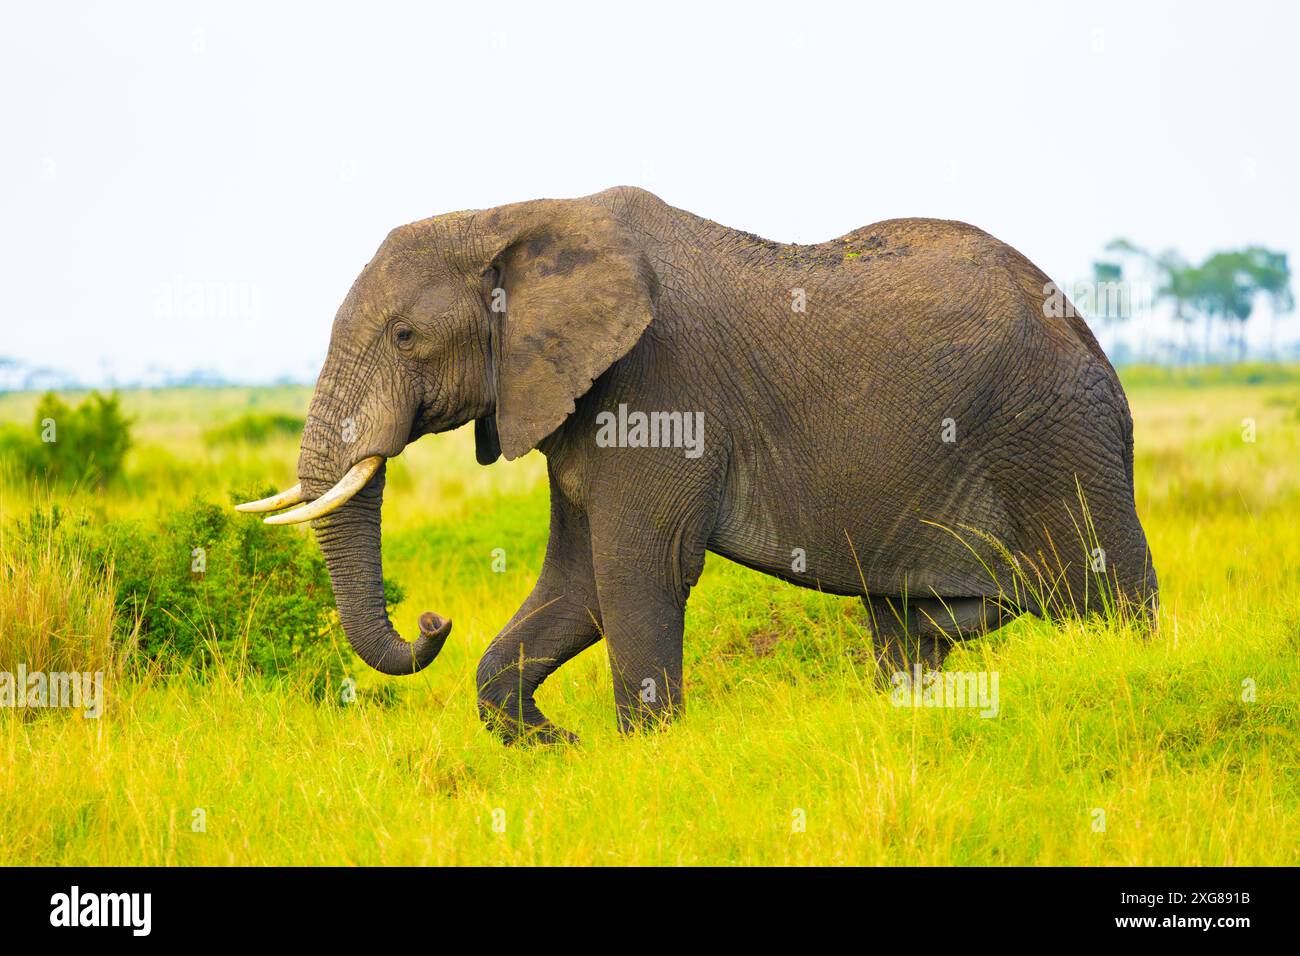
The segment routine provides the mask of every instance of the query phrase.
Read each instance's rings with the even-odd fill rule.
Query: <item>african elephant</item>
[[[342,625],[358,657],[385,674],[415,674],[437,657],[451,622],[428,611],[412,644],[397,635],[386,614],[381,581],[380,516],[386,460],[420,437],[473,422],[479,463],[539,450],[547,457],[551,510],[549,544],[536,587],[483,655],[476,675],[480,714],[504,741],[572,739],[540,712],[533,696],[548,674],[603,637],[607,641],[620,730],[674,715],[682,706],[683,614],[708,550],[798,585],[864,599],[881,667],[940,666],[951,642],[995,629],[1019,613],[1080,614],[1117,602],[1150,618],[1157,599],[1156,577],[1134,503],[1132,423],[1124,390],[1091,332],[1045,275],[1016,250],[968,224],[930,219],[887,220],[816,245],[779,244],[689,214],[638,188],[618,187],[585,198],[535,201],[443,215],[395,228],[362,271],[338,312],[304,431],[296,487],[244,510],[297,509],[267,518],[277,524],[311,519],[327,561]]]

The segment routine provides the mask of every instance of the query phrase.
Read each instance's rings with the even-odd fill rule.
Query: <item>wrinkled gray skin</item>
[[[968,224],[922,219],[883,221],[816,246],[781,245],[697,217],[626,186],[575,200],[543,200],[437,217],[394,229],[357,280],[338,313],[306,427],[297,471],[308,501],[328,490],[354,463],[370,455],[394,456],[419,437],[475,421],[478,459],[483,464],[538,448],[548,459],[551,535],[537,586],[483,656],[476,675],[481,715],[504,741],[571,739],[537,709],[534,691],[556,668],[603,637],[608,643],[619,727],[628,731],[682,707],[683,611],[708,550],[802,586],[864,598],[884,674],[920,661],[939,667],[950,642],[996,628],[1018,613],[1082,613],[1118,597],[1149,614],[1156,601],[1156,579],[1134,503],[1131,417],[1117,376],[1083,322],[1048,301],[1049,279],[1015,250]],[[426,612],[414,644],[399,638],[385,614],[381,581],[382,468],[361,494],[316,524],[346,634],[359,657],[387,675],[419,672],[441,649],[451,622]],[[703,454],[689,458],[682,448],[598,447],[596,415],[622,403],[632,411],[703,412]],[[504,289],[505,313],[491,310],[494,289]],[[800,288],[807,311],[793,309]]]

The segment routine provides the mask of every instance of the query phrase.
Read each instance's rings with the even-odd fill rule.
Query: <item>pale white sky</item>
[[[1293,103],[1300,88],[1300,5],[1279,3],[703,3],[547,3],[446,4],[88,3],[10,5],[0,37],[0,276],[3,280],[0,353],[96,379],[205,367],[238,379],[315,378],[335,311],[354,277],[392,226],[441,212],[548,196],[584,195],[619,183],[641,185],[698,214],[781,241],[819,241],[885,217],[930,216],[967,220],[1013,244],[1061,282],[1085,275],[1104,242],[1117,235],[1199,257],[1216,248],[1259,242],[1300,256],[1300,147]]]

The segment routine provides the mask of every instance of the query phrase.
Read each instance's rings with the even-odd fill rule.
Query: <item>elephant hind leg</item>
[[[1004,501],[1016,503],[1010,518],[1011,534],[1001,541],[1016,557],[1019,569],[1014,582],[1003,582],[1004,589],[1014,586],[1024,606],[1051,619],[1117,613],[1153,623],[1158,603],[1158,584],[1145,533],[1136,512],[1133,476],[1133,427],[1123,390],[1106,364],[1098,361],[1077,369],[1062,369],[1063,381],[1073,381],[1074,400],[1061,403],[1061,383],[1027,382],[1021,386],[1036,396],[1018,411],[1018,417],[1033,425],[1016,432],[1005,432],[985,474]]]
[[[1144,532],[1127,493],[1110,496],[1094,493],[1079,500],[1067,500],[1043,513],[1039,520],[1047,527],[1031,527],[1022,535],[1019,550],[1026,604],[1036,613],[1054,619],[1102,614],[1136,619],[1154,627],[1158,605],[1158,581]]]
[[[886,684],[897,671],[910,672],[917,664],[932,670],[940,669],[953,644],[997,630],[1021,613],[989,597],[969,597],[935,598],[866,597],[862,599],[869,615],[878,674]]]

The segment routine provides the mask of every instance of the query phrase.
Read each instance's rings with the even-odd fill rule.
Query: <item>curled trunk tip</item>
[[[355,653],[369,666],[384,674],[397,676],[417,673],[434,660],[444,646],[452,626],[451,620],[427,610],[419,619],[419,634],[415,641],[407,642],[394,629],[385,608],[381,552],[381,511],[386,470],[382,463],[364,487],[328,514],[314,521],[313,525],[326,560],[343,629]]]

